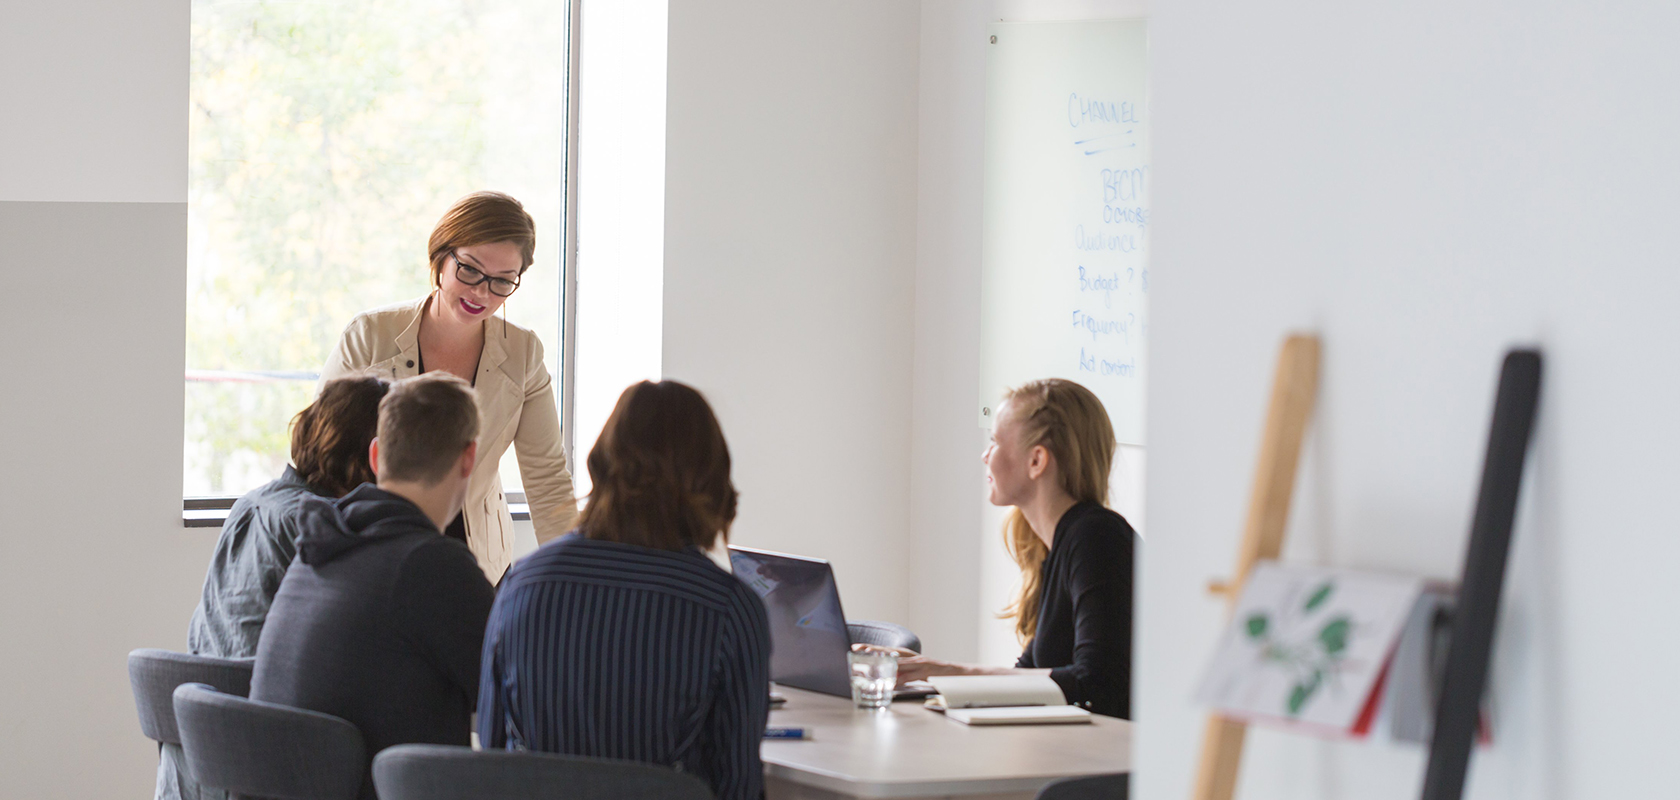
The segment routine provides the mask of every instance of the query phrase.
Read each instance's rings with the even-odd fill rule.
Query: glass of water
[[[894,651],[869,648],[848,651],[851,692],[855,705],[860,708],[886,708],[892,703],[897,678],[899,655]]]

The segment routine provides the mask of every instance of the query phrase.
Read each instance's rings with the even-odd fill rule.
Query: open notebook
[[[928,708],[945,713],[951,719],[971,725],[1048,724],[1087,723],[1091,722],[1091,712],[1068,704],[1058,685],[1046,675],[1000,675],[996,676],[941,676],[928,679],[938,693],[924,702]]]

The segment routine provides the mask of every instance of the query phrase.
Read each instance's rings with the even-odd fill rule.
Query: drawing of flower
[[[1327,580],[1309,593],[1297,614],[1286,614],[1274,625],[1270,615],[1264,611],[1252,612],[1244,621],[1244,631],[1249,639],[1261,647],[1261,659],[1283,666],[1298,677],[1285,700],[1285,707],[1289,716],[1297,717],[1316,693],[1324,686],[1327,676],[1333,676],[1339,672],[1353,632],[1353,620],[1345,614],[1338,614],[1330,618],[1309,637],[1298,641],[1285,639],[1292,622],[1302,622],[1325,605],[1334,593],[1334,580]]]

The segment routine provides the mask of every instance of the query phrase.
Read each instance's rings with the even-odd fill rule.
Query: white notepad
[[[941,676],[928,679],[939,693],[928,699],[926,705],[936,710],[942,710],[953,720],[972,725],[1045,724],[1087,723],[1091,721],[1091,712],[1067,704],[1064,696],[1058,685],[1046,675],[1001,675],[997,676]]]
[[[1053,706],[1068,705],[1060,688],[1048,675],[1022,674],[1018,675],[939,676],[928,679],[942,699],[944,707],[950,709],[1015,706]]]
[[[1042,724],[1090,724],[1093,715],[1087,710],[1069,705],[1053,706],[1023,706],[953,709],[946,711],[947,717],[965,724],[977,726],[993,725]]]

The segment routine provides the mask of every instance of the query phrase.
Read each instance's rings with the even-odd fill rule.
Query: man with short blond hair
[[[380,404],[377,436],[369,449],[378,484],[363,484],[336,502],[313,500],[301,514],[298,554],[282,582],[258,644],[251,698],[342,716],[361,729],[369,758],[387,746],[404,743],[469,744],[470,716],[475,707],[484,629],[494,593],[466,545],[441,533],[460,510],[477,453],[478,413],[472,389],[457,376],[435,372],[396,382]],[[363,780],[362,797],[374,797],[371,776]]]
[[[382,488],[389,482],[419,483],[433,485],[443,481],[464,456],[475,456],[480,416],[471,389],[460,377],[439,371],[398,382],[381,402],[376,441],[370,451]],[[461,498],[456,498],[454,511],[458,513]]]

